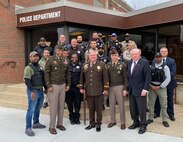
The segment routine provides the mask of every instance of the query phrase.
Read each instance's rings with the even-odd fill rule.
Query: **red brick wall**
[[[16,28],[16,20],[15,9],[15,5],[23,6],[24,7],[28,7],[37,5],[50,2],[53,2],[53,0],[10,0],[10,5],[7,9],[6,6],[8,6],[8,0],[0,0],[0,2],[5,6],[4,8],[1,4],[0,7],[0,83],[18,83],[23,81],[23,72],[25,64],[24,59],[25,61],[24,48],[24,31],[20,29]],[[3,63],[7,62],[5,61],[15,61],[17,65],[13,68],[10,66],[13,64],[8,65]]]

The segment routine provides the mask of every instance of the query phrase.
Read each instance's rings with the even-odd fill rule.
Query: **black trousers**
[[[133,123],[137,123],[141,125],[139,126],[147,126],[146,117],[146,113],[147,101],[146,97],[147,98],[146,96],[134,96],[131,94],[130,93],[129,98],[130,112],[132,120],[135,122]],[[140,116],[140,120],[139,118]]]
[[[90,124],[95,125],[101,125],[102,123],[102,115],[103,101],[103,97],[102,95],[100,96],[87,96],[87,101],[89,110],[89,114]],[[95,112],[96,110],[96,115],[97,115],[96,119],[96,123],[95,120]]]
[[[71,87],[69,91],[67,92],[66,93],[66,102],[68,107],[69,115],[69,119],[72,120],[79,120],[80,114],[79,115],[81,104],[81,96],[82,96],[80,92],[79,88],[75,87]]]

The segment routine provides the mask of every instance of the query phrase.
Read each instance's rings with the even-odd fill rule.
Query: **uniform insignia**
[[[77,65],[76,68],[79,69],[81,67]]]
[[[55,64],[57,64],[57,61],[52,62]]]
[[[88,68],[88,64],[85,64],[84,66],[84,70],[87,70]]]
[[[80,54],[80,51],[78,51],[78,54]]]
[[[120,71],[118,71],[118,74],[120,74]]]
[[[100,70],[102,68],[99,66],[97,66],[97,69]]]
[[[57,67],[55,67],[55,70],[57,70]]]

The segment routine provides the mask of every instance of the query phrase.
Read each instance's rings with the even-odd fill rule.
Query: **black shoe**
[[[169,127],[169,125],[167,121],[163,121],[164,128],[165,127]]]
[[[146,127],[145,126],[141,126],[138,132],[138,134],[142,134],[146,132]]]
[[[160,115],[154,114],[154,118],[156,118],[160,117]]]
[[[140,125],[139,123],[134,123],[127,128],[129,129],[134,129],[141,126]]]
[[[175,121],[175,117],[173,116],[174,117],[169,117],[171,121]]]
[[[85,129],[85,130],[89,130],[96,127],[94,126],[96,125],[89,124],[91,125],[88,125]]]
[[[80,121],[79,120],[75,120],[75,124],[80,124]]]
[[[147,120],[147,124],[149,124],[153,123],[153,120],[149,119]]]
[[[70,122],[73,126],[74,125],[77,123],[73,120],[70,120]]]
[[[100,125],[97,125],[96,128],[96,132],[100,132],[101,130],[101,129]]]
[[[47,102],[43,104],[43,108],[47,108],[48,107],[48,103]]]

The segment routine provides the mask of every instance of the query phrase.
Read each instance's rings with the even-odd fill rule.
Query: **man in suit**
[[[64,106],[65,102],[65,91],[67,91],[70,89],[71,79],[70,73],[69,66],[67,62],[65,62],[65,58],[63,58],[63,46],[61,45],[57,45],[55,51],[56,55],[52,56],[47,60],[45,68],[45,78],[46,84],[48,88],[48,96],[50,107],[50,121],[49,132],[52,134],[57,134],[57,132],[55,128],[56,118],[58,116],[57,122],[57,126],[56,127],[62,131],[65,131],[66,129],[63,125]]]
[[[133,123],[132,125],[127,128],[132,129],[134,129],[138,127],[140,127],[139,131],[137,132],[140,134],[142,134],[146,132],[147,123],[146,120],[146,113],[147,101],[147,97],[146,97],[148,92],[151,79],[151,73],[149,64],[147,60],[141,58],[141,50],[137,49],[134,49],[130,51],[130,52],[132,60],[128,62],[128,71],[129,89],[129,98],[130,112]],[[139,121],[139,117],[140,115],[140,119]]]
[[[89,62],[85,63],[82,69],[80,76],[80,84],[77,86],[80,88],[80,92],[83,93],[85,92],[89,110],[89,114],[90,124],[84,129],[89,130],[95,127],[96,125],[96,131],[99,132],[101,131],[102,117],[103,98],[103,94],[105,94],[109,87],[109,83],[107,67],[104,65],[106,64],[97,60],[97,53],[99,53],[95,50],[90,49],[89,52]],[[96,122],[95,120],[95,111],[97,115]]]
[[[160,50],[161,56],[162,54],[164,64],[168,66],[170,70],[171,80],[167,87],[167,113],[171,121],[175,121],[174,112],[174,107],[173,98],[174,90],[177,86],[177,83],[175,79],[176,71],[176,65],[175,60],[169,57],[168,56],[168,49],[166,47],[162,47]],[[155,117],[158,117],[160,114],[160,107],[159,100],[156,101],[155,110]]]

